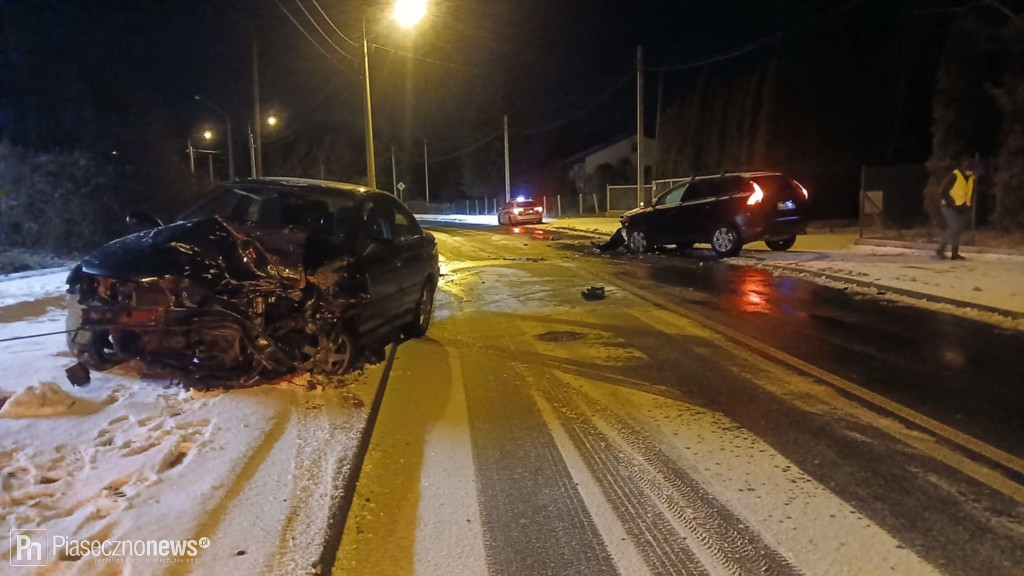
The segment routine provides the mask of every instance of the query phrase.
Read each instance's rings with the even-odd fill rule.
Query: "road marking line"
[[[1010,454],[901,405],[875,393],[770,346],[760,341],[645,292],[623,281],[587,267],[589,273],[648,303],[664,309],[701,326],[723,335],[778,361],[791,366],[932,432],[945,439],[1019,473],[1024,474],[1024,461]],[[1024,502],[1024,487],[994,472],[985,475],[979,471],[972,473],[942,457],[943,461],[1019,500]],[[1003,481],[998,481],[994,475]]]

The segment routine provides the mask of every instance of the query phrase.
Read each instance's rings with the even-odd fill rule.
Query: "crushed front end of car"
[[[145,231],[107,244],[83,260],[68,276],[68,343],[70,351],[91,370],[105,370],[134,358],[175,370],[199,386],[242,387],[302,370],[334,375],[350,368],[357,359],[358,350],[346,327],[363,291],[358,275],[351,273],[348,260],[340,259],[307,275],[306,256],[307,233],[293,228],[264,228],[254,224],[235,224],[216,217]]]

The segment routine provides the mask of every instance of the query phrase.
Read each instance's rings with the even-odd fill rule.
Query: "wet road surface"
[[[554,241],[528,229],[436,228],[445,265],[435,321],[427,339],[401,345],[334,572],[338,573],[651,574],[845,574],[878,573],[1019,574],[1024,568],[1024,492],[1015,467],[1020,455],[1019,398],[1005,396],[1020,379],[1020,368],[1009,362],[1020,337],[931,312],[851,298],[841,291],[692,257],[594,257],[571,239]],[[895,413],[800,369],[801,362],[875,392],[905,411]],[[607,300],[583,302],[579,291],[594,282],[608,286]],[[979,438],[983,450],[970,450],[956,434]],[[743,336],[771,346],[779,355],[744,344]],[[919,425],[930,417],[954,430]],[[1003,449],[1011,456],[1005,465],[993,460]],[[665,305],[638,296],[655,292]]]

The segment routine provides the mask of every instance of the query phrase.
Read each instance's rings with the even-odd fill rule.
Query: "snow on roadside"
[[[1013,328],[1024,328],[1024,322],[977,309],[921,300],[889,293],[878,294],[887,287],[911,291],[970,304],[1024,313],[1024,257],[992,254],[972,254],[968,260],[957,262],[936,259],[931,252],[890,247],[856,246],[846,250],[811,253],[775,253],[762,255],[745,252],[744,257],[731,259],[730,264],[749,265],[768,269],[778,274],[795,276],[864,295],[877,296],[907,304],[927,307]],[[817,273],[873,284],[879,289],[870,289],[821,277]]]
[[[7,398],[0,410],[0,533],[13,529],[44,529],[70,539],[167,540],[210,538],[212,543],[189,568],[195,573],[304,573],[318,559],[338,481],[356,450],[383,368],[381,364],[322,388],[310,389],[302,378],[247,390],[203,393],[185,390],[167,378],[146,375],[140,363],[129,363],[104,373],[93,373],[90,385],[72,389],[63,372],[74,360],[65,348],[65,337],[59,335],[0,343],[5,369],[0,375],[0,397]],[[0,339],[63,330],[66,315],[56,298],[63,298],[65,271],[0,278],[0,312],[17,312],[0,319]],[[65,558],[57,567],[87,574],[110,572],[110,566],[90,558]],[[165,571],[167,564],[132,564],[131,572],[152,573]],[[8,538],[0,538],[0,565],[6,565],[11,552]]]
[[[57,297],[65,294],[67,288],[66,281],[69,270],[64,268],[38,270],[29,272],[0,276],[0,322],[5,322],[3,308],[28,301]]]

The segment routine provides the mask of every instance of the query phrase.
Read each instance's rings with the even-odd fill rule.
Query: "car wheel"
[[[497,222],[500,227],[503,223],[500,215],[498,215],[497,218]]]
[[[318,355],[314,365],[314,372],[326,375],[340,375],[350,370],[354,365],[359,356],[359,345],[348,329],[339,328],[328,333],[319,335]]]
[[[734,256],[739,253],[742,245],[739,233],[734,226],[726,224],[719,227],[713,233],[711,244],[713,251],[721,258],[725,258]]]
[[[765,241],[765,244],[773,251],[786,251],[793,247],[797,238],[793,236],[781,240]]]
[[[406,337],[413,338],[418,338],[422,337],[426,334],[430,324],[432,313],[436,288],[436,284],[432,279],[428,278],[423,286],[416,310],[416,316],[414,320],[405,326],[403,333]]]
[[[627,233],[627,247],[630,252],[637,253],[643,253],[647,251],[649,247],[646,235],[642,230],[632,230]]]

